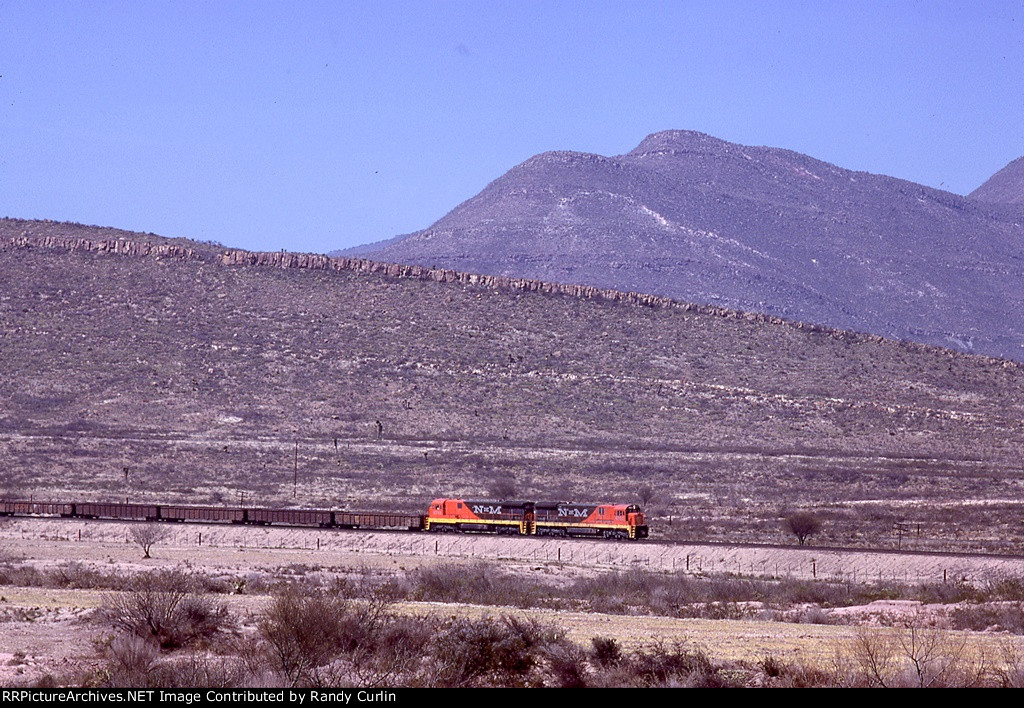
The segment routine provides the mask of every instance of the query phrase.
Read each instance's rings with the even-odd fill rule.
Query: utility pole
[[[295,444],[294,455],[293,480],[293,498],[297,497],[297,457],[298,443],[296,438]]]

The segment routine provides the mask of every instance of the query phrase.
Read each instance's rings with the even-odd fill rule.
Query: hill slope
[[[1024,205],[1024,156],[1013,161],[993,176],[977,189],[970,194],[970,198],[985,202],[1013,205]]]
[[[613,157],[567,152],[543,153],[517,166],[426,230],[360,252],[368,258],[651,293],[689,301],[723,306],[1004,357],[1024,359],[1024,227],[1017,216],[985,203],[889,177],[850,171],[786,150],[736,145],[694,132],[668,131],[649,136],[633,152]]]
[[[1015,363],[645,296],[280,252],[257,254],[66,225],[0,220],[0,342],[5,374],[0,381],[0,494],[210,501],[419,508],[436,494],[484,495],[491,480],[513,475],[524,495],[634,499],[641,484],[653,487],[658,530],[699,538],[776,540],[779,513],[792,506],[810,506],[829,516],[826,534],[833,542],[877,541],[898,521],[914,519],[925,525],[925,542],[958,547],[1010,548],[1024,537],[1019,502],[1024,481],[1024,368]]]

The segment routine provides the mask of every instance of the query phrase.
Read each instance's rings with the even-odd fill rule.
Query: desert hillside
[[[521,494],[584,498],[647,498],[660,533],[715,540],[780,540],[779,517],[787,508],[812,508],[827,519],[822,538],[837,543],[895,542],[893,524],[911,523],[921,547],[1016,549],[1024,534],[1021,520],[1024,378],[1017,363],[651,297],[284,252],[259,254],[81,226],[6,220],[0,222],[0,342],[5,375],[0,380],[0,461],[4,494],[41,497],[68,496],[418,509],[436,494],[486,494],[495,481],[512,478]]]

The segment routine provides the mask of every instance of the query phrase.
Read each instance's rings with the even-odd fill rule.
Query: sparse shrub
[[[157,523],[133,523],[130,528],[129,534],[131,538],[142,550],[144,554],[143,558],[150,558],[152,546],[170,536],[168,528]]]
[[[511,475],[496,477],[489,482],[487,489],[488,493],[494,498],[498,500],[506,500],[514,498],[517,492],[517,484],[515,478]]]
[[[805,545],[807,538],[819,532],[821,528],[821,524],[817,517],[809,513],[803,512],[797,512],[787,516],[785,520],[785,526],[798,540],[800,546]]]
[[[487,618],[476,620],[454,619],[438,627],[432,652],[435,663],[434,685],[446,687],[489,686],[523,686],[538,685],[542,682],[536,671],[546,650],[561,643],[561,631],[535,621],[505,616],[499,619]]]
[[[819,607],[812,607],[806,609],[799,614],[798,624],[811,624],[826,625],[832,623],[831,619],[827,613]]]
[[[565,688],[582,688],[588,686],[588,658],[586,653],[576,645],[568,642],[557,642],[546,649],[544,653],[551,678],[545,685],[552,685]]]
[[[446,564],[418,569],[410,578],[412,586],[409,591],[411,597],[418,600],[442,602],[454,602],[521,607],[549,605],[552,594],[550,586],[504,572],[497,566],[483,563],[467,564]]]
[[[613,638],[602,637],[598,636],[591,639],[592,650],[591,651],[591,656],[594,662],[599,666],[605,668],[617,665],[621,662],[623,657],[621,648],[617,641]]]
[[[69,561],[59,565],[51,574],[55,585],[60,587],[84,589],[102,587],[113,588],[121,586],[121,578],[108,576],[78,561]]]
[[[370,599],[350,599],[341,594],[318,588],[304,588],[293,586],[276,595],[270,606],[257,623],[258,632],[267,650],[270,666],[282,675],[289,685],[298,686],[326,685],[337,682],[354,684],[361,672],[372,671],[376,674],[387,674],[393,666],[381,666],[380,658],[383,654],[397,661],[409,648],[408,636],[389,611],[390,598],[385,593]]]
[[[779,687],[794,688],[831,687],[840,685],[834,674],[815,666],[799,661],[791,663],[781,660],[770,653],[759,662],[759,667],[768,680],[767,685]]]
[[[893,629],[862,629],[855,639],[852,653],[858,672],[856,679],[860,684],[884,687],[974,687],[985,684],[988,672],[988,658],[983,648],[969,646],[965,635],[925,625],[925,617],[916,617]]]
[[[114,637],[106,648],[107,664],[110,685],[127,688],[147,688],[156,686],[154,674],[159,655],[159,649],[153,641],[136,634],[124,634]]]
[[[773,655],[769,654],[764,657],[760,663],[761,668],[765,675],[769,677],[774,678],[781,676],[788,668],[786,664]]]
[[[127,589],[108,598],[104,609],[113,625],[124,632],[155,641],[162,649],[172,649],[200,639],[209,638],[228,623],[227,606],[216,605],[207,598],[196,593],[197,587],[194,578],[179,571],[158,571],[135,576],[130,582]]]
[[[1008,632],[1014,634],[1024,634],[1024,605],[1017,603],[1005,603],[998,603],[960,606],[953,609],[950,619],[953,628],[963,630],[984,631],[992,629]]]
[[[723,674],[719,665],[715,665],[702,650],[690,648],[679,642],[671,644],[658,643],[639,650],[630,658],[629,665],[632,675],[639,685],[652,686],[726,687],[736,685],[736,681]]]

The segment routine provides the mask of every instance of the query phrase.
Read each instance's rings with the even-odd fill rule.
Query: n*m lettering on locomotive
[[[569,516],[579,518],[587,518],[590,514],[590,510],[586,508],[560,507],[558,509],[559,516]]]

